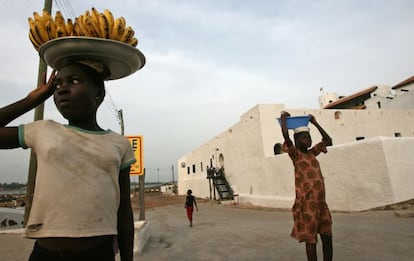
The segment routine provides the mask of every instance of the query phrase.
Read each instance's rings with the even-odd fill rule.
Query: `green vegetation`
[[[27,186],[25,185],[27,184],[16,183],[18,182],[14,182],[10,183],[0,183],[0,191],[15,190],[19,190]]]

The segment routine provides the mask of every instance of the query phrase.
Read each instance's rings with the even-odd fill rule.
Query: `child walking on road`
[[[192,227],[193,225],[192,220],[193,222],[193,215],[194,208],[195,206],[197,212],[198,210],[198,208],[197,203],[194,196],[192,196],[192,191],[190,188],[187,192],[187,195],[185,205],[186,210],[188,219],[190,223],[189,226]]]
[[[293,163],[295,172],[295,188],[296,196],[292,211],[294,223],[291,236],[300,242],[306,242],[306,251],[308,260],[317,260],[316,244],[317,242],[317,234],[320,234],[323,246],[323,256],[325,261],[332,260],[333,253],[332,242],[332,224],[331,215],[325,200],[325,186],[319,163],[316,157],[322,152],[327,153],[327,146],[332,146],[332,140],[322,127],[318,123],[313,115],[310,115],[310,121],[319,131],[322,137],[322,141],[311,148],[312,140],[307,126],[301,127],[294,130],[294,140],[295,144],[293,144],[289,136],[286,120],[291,115],[286,112],[282,112],[281,117],[281,125],[284,142],[283,148],[289,155]]]

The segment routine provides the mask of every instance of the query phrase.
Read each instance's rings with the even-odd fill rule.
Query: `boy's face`
[[[86,73],[82,65],[71,65],[61,69],[57,75],[54,84],[55,89],[54,94],[54,101],[56,106],[63,117],[69,120],[83,120],[95,114],[98,106],[97,99],[98,94],[97,89],[92,80]]]
[[[301,132],[296,134],[296,142],[297,146],[304,147],[302,148],[307,148],[311,147],[312,143],[312,140],[309,132]]]

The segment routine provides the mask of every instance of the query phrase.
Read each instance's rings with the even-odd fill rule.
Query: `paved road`
[[[203,203],[194,218],[194,227],[188,227],[184,208],[180,205],[170,206],[147,211],[146,217],[150,224],[151,238],[144,250],[137,260],[265,260],[306,260],[304,244],[298,243],[289,236],[292,224],[291,212],[287,211],[239,209],[212,203]],[[358,213],[333,213],[333,230],[334,260],[359,261],[373,260],[378,261],[414,260],[414,218],[403,218],[395,216],[393,211],[375,211]],[[318,242],[318,258],[322,260],[321,246]]]
[[[292,224],[290,211],[240,209],[211,202],[199,203],[199,211],[194,214],[194,227],[190,228],[187,221],[183,204],[174,205],[152,209],[146,211],[146,219],[149,223],[149,229],[151,237],[140,256],[136,256],[135,260],[207,260],[212,261],[227,260],[279,260],[284,261],[295,260],[305,260],[305,245],[298,243],[289,236]],[[333,213],[334,231],[334,260],[371,261],[403,261],[414,260],[414,218],[406,218],[394,216],[395,211],[372,211],[359,213]],[[20,235],[0,234],[0,260],[15,261],[27,260],[33,244],[31,240],[23,239]],[[321,246],[318,242],[318,257],[322,261]]]

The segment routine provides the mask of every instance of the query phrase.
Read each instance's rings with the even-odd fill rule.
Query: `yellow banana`
[[[73,23],[71,19],[69,18],[68,18],[65,24],[65,29],[67,37],[68,36],[72,36],[74,35],[73,30]]]
[[[91,21],[91,25],[95,31],[97,35],[96,37],[101,38],[106,38],[102,36],[102,34],[99,23],[99,19],[98,17],[98,22],[95,22],[95,20],[91,18],[90,21]]]
[[[67,36],[66,31],[66,29],[64,25],[58,25],[58,27],[56,29],[56,36],[57,38]]]
[[[97,33],[94,26],[92,19],[89,12],[90,11],[86,11],[84,15],[83,16],[83,23],[85,27],[86,31],[87,29],[88,36],[93,37],[99,37],[98,31]]]
[[[113,27],[111,39],[115,40],[119,40],[123,33],[125,29],[124,23],[123,22],[122,17],[120,17],[116,19]]]
[[[48,21],[53,21],[53,19],[49,12],[47,10],[43,9],[42,14],[42,20],[46,23]]]
[[[108,26],[109,36],[112,35],[113,26],[114,24],[114,19],[115,21],[113,14],[107,9],[105,9],[103,14],[106,18]]]
[[[135,37],[134,37],[127,43],[130,45],[134,47],[136,47],[138,43],[138,39]]]
[[[35,24],[35,20],[33,18],[29,17],[28,20],[30,30],[29,37],[30,39],[30,35],[31,35],[33,39],[37,44],[41,45],[43,42],[41,38],[37,32],[36,33]],[[33,44],[33,41],[32,42]]]
[[[97,11],[95,7],[92,7],[91,13],[92,21],[97,25],[99,25],[99,14],[98,9]]]
[[[55,26],[49,21],[48,20],[45,26],[45,29],[47,33],[49,41],[50,40],[51,40],[55,38],[56,36],[56,30],[57,29],[53,28],[53,33],[52,30],[52,26]]]
[[[83,22],[83,15],[81,15],[76,18],[75,19],[75,23],[78,23],[80,30],[81,31],[80,36],[89,36],[88,33],[88,32],[84,23]]]
[[[118,18],[120,19],[123,26],[124,27],[126,27],[126,21],[124,17],[122,16]]]
[[[41,42],[44,43],[48,41],[49,40],[48,35],[44,26],[39,20],[36,20],[34,21],[35,25],[35,30],[37,34],[38,34],[41,39]]]
[[[106,39],[110,38],[108,24],[107,20],[104,14],[100,14],[99,17],[99,26],[101,34],[101,38],[106,38]]]
[[[42,16],[43,22],[48,32],[49,40],[55,38],[56,36],[56,26],[55,22],[49,12],[44,9],[43,10]]]
[[[100,14],[93,6],[90,14],[91,14],[92,27],[93,26],[99,38],[104,38],[102,35],[99,23],[99,16]]]
[[[135,32],[134,31],[131,27],[132,26],[127,26],[129,27],[126,27],[123,33],[119,39],[121,42],[128,43],[133,37]]]
[[[31,42],[37,51],[38,51],[41,45],[42,44],[38,43],[34,37],[34,36],[30,30],[29,34],[29,38]]]
[[[42,16],[38,13],[37,12],[33,12],[34,19],[35,21],[39,21],[42,22],[43,20]]]
[[[65,27],[65,19],[61,13],[60,11],[56,11],[55,15],[55,19],[54,20],[56,25],[56,29],[58,26],[62,26]]]
[[[73,36],[81,36],[81,32],[82,33],[78,22],[78,20],[77,22],[78,18],[75,18],[75,21],[73,25]]]

